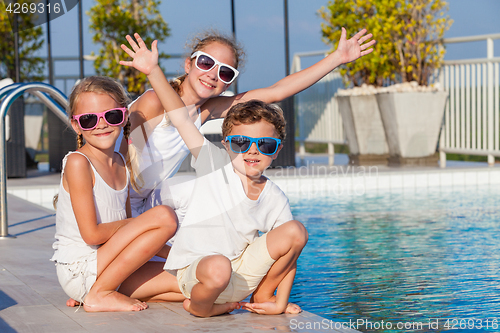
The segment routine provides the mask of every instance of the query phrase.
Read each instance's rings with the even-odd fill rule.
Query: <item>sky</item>
[[[238,80],[238,91],[243,91],[271,85],[285,76],[284,9],[284,1],[276,0],[235,0],[236,37],[243,45],[247,56],[246,63]],[[171,36],[159,45],[159,49],[168,54],[179,54],[189,51],[184,49],[186,41],[196,33],[212,27],[231,34],[231,0],[192,0],[188,2],[176,0],[163,0],[158,8],[170,29]],[[500,21],[498,17],[500,6],[500,0],[449,0],[448,16],[455,21],[446,33],[444,38],[500,33]],[[289,37],[290,57],[297,52],[323,51],[332,48],[321,40],[321,20],[317,14],[318,9],[327,4],[328,0],[288,0],[289,20]],[[77,8],[51,22],[52,55],[57,56],[78,56]],[[448,45],[445,59],[486,58],[486,42]],[[84,54],[88,54],[92,51],[97,52],[100,46],[92,43],[92,36],[88,29],[88,16],[84,14]],[[78,74],[78,64],[74,62],[60,62],[55,65],[55,75]],[[181,62],[177,59],[163,62],[166,72],[181,72]],[[87,11],[96,3],[92,0],[83,0],[83,11]],[[87,62],[85,66],[85,75],[93,74],[92,64]],[[495,44],[495,56],[500,56],[500,39]],[[310,65],[320,58],[313,58],[305,65]],[[356,33],[346,27],[349,35]],[[42,57],[46,55],[46,47],[41,52]],[[41,26],[45,29],[46,24]]]

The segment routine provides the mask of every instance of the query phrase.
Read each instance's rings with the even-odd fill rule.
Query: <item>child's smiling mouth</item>
[[[245,163],[251,166],[257,165],[260,161],[261,160],[255,159],[244,159]]]
[[[200,79],[198,80],[205,86],[209,88],[216,88],[216,86],[214,85],[212,85],[207,82]]]
[[[94,134],[95,136],[100,137],[104,137],[109,135],[114,131],[108,131],[110,132],[106,132]]]

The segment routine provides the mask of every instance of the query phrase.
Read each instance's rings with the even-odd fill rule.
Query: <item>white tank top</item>
[[[77,153],[86,157],[90,164],[95,177],[95,182],[93,188],[94,203],[96,211],[97,220],[97,224],[122,220],[127,218],[126,209],[126,203],[128,195],[129,181],[129,173],[126,169],[127,181],[126,186],[120,190],[116,190],[110,187],[102,178],[96,170],[87,156],[79,152],[70,152],[65,156],[63,160],[56,215],[56,232],[55,236],[56,240],[53,245],[55,252],[51,260],[61,263],[73,263],[85,257],[94,251],[100,246],[92,246],[85,243],[81,236],[71,203],[70,194],[64,189],[63,182],[64,169],[69,155],[73,153]],[[123,156],[118,153],[123,160]]]
[[[190,152],[176,128],[169,123],[167,117],[164,115],[162,120],[153,130],[149,136],[144,148],[140,153],[138,150],[139,171],[143,181],[143,185],[138,192],[134,191],[131,187],[130,196],[132,209],[132,213],[134,217],[143,212],[144,201],[157,186],[166,179],[172,177],[178,170],[184,160]],[[198,130],[201,126],[200,109],[197,110],[198,116],[194,122]]]

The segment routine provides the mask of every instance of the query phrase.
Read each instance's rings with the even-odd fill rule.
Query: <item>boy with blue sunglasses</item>
[[[278,187],[262,174],[281,150],[281,141],[285,136],[285,121],[281,109],[255,100],[233,106],[229,111],[223,122],[224,149],[217,147],[204,138],[192,121],[182,101],[169,84],[158,64],[157,41],[152,43],[152,52],[148,50],[140,36],[136,34],[138,45],[131,38],[127,38],[133,49],[121,46],[134,61],[121,61],[122,65],[132,66],[146,74],[162,104],[178,102],[178,109],[168,112],[169,119],[176,128],[193,155],[197,178],[189,206],[182,224],[177,233],[165,265],[166,271],[175,271],[181,292],[188,298],[184,303],[184,308],[194,315],[205,317],[226,313],[238,308],[242,308],[261,314],[297,313],[301,311],[297,305],[287,303],[296,271],[296,262],[308,238],[307,231],[301,223],[293,219],[287,197]],[[241,302],[251,294],[251,302]]]

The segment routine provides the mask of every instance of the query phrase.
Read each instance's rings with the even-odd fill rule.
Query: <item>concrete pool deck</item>
[[[28,178],[7,180],[9,234],[18,237],[13,239],[0,239],[0,332],[137,332],[258,332],[271,330],[289,332],[356,332],[348,329],[337,329],[326,319],[307,312],[296,315],[261,316],[239,310],[227,315],[211,318],[197,318],[184,311],[180,303],[151,303],[148,310],[136,313],[102,313],[92,314],[64,306],[67,298],[58,283],[54,265],[50,260],[55,230],[55,216],[50,204],[59,184],[60,173],[30,172]],[[334,187],[355,191],[357,186],[361,186],[366,190],[390,190],[401,191],[440,187],[462,187],[469,185],[500,185],[500,167],[489,167],[484,163],[448,163],[448,168],[442,169],[437,167],[399,168],[378,167],[372,174],[361,168],[354,168],[343,165],[328,167],[320,163],[323,157],[315,156],[307,159],[319,158],[318,162],[306,164],[305,168],[271,169],[267,174],[287,193],[309,193]]]

